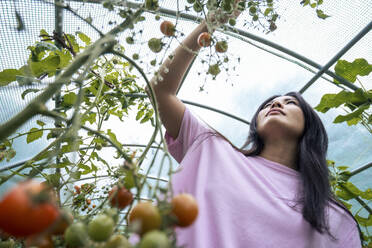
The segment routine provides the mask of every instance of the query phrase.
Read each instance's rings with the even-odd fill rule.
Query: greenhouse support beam
[[[231,26],[224,25],[219,31],[223,31],[223,29],[229,30],[231,32],[242,36],[256,41],[263,44],[280,51],[293,57],[299,60],[320,70],[322,67],[321,65],[291,50],[280,45],[245,31]],[[187,20],[195,22],[201,22],[203,19],[197,16],[192,15],[164,8],[159,8],[157,12],[162,14],[173,18],[178,17]],[[355,91],[359,88],[344,78],[335,74],[335,73],[327,69],[324,73],[330,76],[338,81],[342,84]],[[119,6],[125,6],[131,8],[139,8],[143,5],[138,3],[126,1],[121,4],[116,4]],[[96,4],[101,4],[101,0],[88,0],[85,2]],[[81,2],[78,0],[72,0],[70,1]]]
[[[370,163],[369,163],[353,170],[350,172],[351,173],[347,175],[351,177],[353,176],[360,173],[361,172],[371,167],[372,167],[372,162]]]
[[[327,70],[340,58],[354,45],[372,29],[372,20],[367,26],[363,28],[360,32],[341,49],[328,63],[319,70],[299,92],[302,93],[316,81],[323,73]]]
[[[183,103],[196,106],[202,108],[210,110],[224,115],[232,118],[239,121],[244,123],[248,125],[250,125],[250,122],[234,115],[228,113],[224,111],[222,111],[218,109],[201,104],[185,100],[180,99]],[[127,94],[124,96],[145,98],[149,97],[145,94],[131,93],[132,94]]]

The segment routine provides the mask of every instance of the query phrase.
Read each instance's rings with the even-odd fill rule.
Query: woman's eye
[[[294,101],[289,101],[286,103],[293,103],[297,105],[298,104]]]

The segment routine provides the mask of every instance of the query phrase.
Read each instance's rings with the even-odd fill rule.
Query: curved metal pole
[[[224,115],[232,118],[239,121],[244,123],[250,125],[250,122],[234,115],[228,113],[212,107],[197,103],[185,100],[180,99],[183,103],[196,106],[202,108],[210,110]],[[125,96],[134,97],[138,97],[145,98],[149,97],[145,94],[134,93],[130,94],[125,94]]]
[[[372,26],[372,20],[367,26],[363,28],[360,32],[341,49],[331,60],[316,73],[309,81],[299,92],[302,93],[316,81],[323,73],[327,70],[343,55],[354,45],[371,30]]]

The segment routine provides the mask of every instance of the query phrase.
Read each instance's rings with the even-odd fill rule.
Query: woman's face
[[[304,130],[304,126],[305,122],[303,112],[300,106],[298,101],[295,97],[289,96],[282,96],[275,98],[266,104],[265,104],[263,108],[259,113],[257,117],[257,130],[261,138],[265,140],[268,138],[277,138],[294,139],[298,140],[302,134]]]

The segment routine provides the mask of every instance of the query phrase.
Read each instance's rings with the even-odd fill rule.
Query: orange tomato
[[[205,32],[201,33],[198,37],[198,41],[197,41],[199,46],[202,47],[207,47],[211,45],[211,41],[212,41],[211,35],[207,32]]]
[[[166,36],[173,36],[175,33],[175,27],[173,23],[169,21],[163,21],[160,26],[160,29],[162,33]]]
[[[171,202],[172,208],[172,214],[174,214],[177,218],[177,225],[183,227],[185,227],[191,225],[196,219],[198,215],[198,207],[197,202],[193,196],[190,194],[184,193],[178,195],[173,198]]]
[[[133,208],[129,215],[129,223],[132,225],[136,225],[133,223],[139,223],[139,229],[138,231],[141,235],[151,230],[153,230],[159,228],[161,224],[161,217],[158,208],[155,206],[150,202],[140,202]]]

